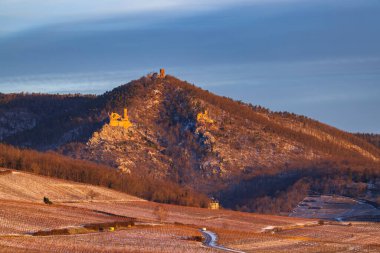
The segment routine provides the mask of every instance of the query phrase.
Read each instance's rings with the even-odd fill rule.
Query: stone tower
[[[165,69],[162,68],[160,69],[159,78],[165,78],[166,74],[165,76]]]

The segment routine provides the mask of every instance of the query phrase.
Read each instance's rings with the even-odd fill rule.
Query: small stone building
[[[209,209],[216,210],[220,209],[220,206],[219,201],[218,201],[214,199],[209,203]]]

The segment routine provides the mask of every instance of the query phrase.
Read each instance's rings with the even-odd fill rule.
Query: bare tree
[[[92,200],[100,195],[99,193],[94,191],[94,190],[91,189],[87,194],[87,197],[91,199],[91,201],[94,201]]]

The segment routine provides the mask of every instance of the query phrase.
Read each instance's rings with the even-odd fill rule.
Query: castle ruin
[[[122,118],[118,113],[112,112],[109,116],[110,120],[109,125],[115,127],[122,127],[126,129],[127,129],[132,126],[132,124],[129,119],[128,115],[127,108],[124,108],[124,114]]]
[[[159,71],[159,73],[156,72],[152,72],[148,74],[147,75],[148,78],[160,79],[164,79],[166,76],[165,69],[163,68],[162,67]]]

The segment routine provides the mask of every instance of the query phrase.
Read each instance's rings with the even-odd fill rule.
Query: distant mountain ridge
[[[325,168],[333,168],[346,173],[340,177],[347,179],[348,170],[361,173],[366,170],[371,176],[379,173],[380,149],[362,138],[308,118],[286,112],[272,112],[264,108],[247,104],[218,96],[171,76],[160,78],[156,76],[146,76],[98,96],[26,94],[1,94],[0,99],[0,141],[14,145],[41,150],[54,150],[70,156],[106,164],[119,169],[125,173],[147,175],[185,185],[217,197],[223,201],[225,195],[231,197],[232,188],[236,188],[242,180],[249,182],[258,176],[269,175],[277,175],[305,168],[308,172],[313,168],[324,171],[320,176],[327,176]],[[108,113],[115,112],[122,114],[123,108],[128,108],[129,117],[133,125],[128,129],[108,126]],[[291,186],[308,174],[290,181],[278,191],[288,191]],[[230,200],[225,200],[226,205],[236,208],[236,203]],[[314,183],[310,183],[310,187],[303,190],[303,194],[314,187]],[[274,190],[273,197],[277,196]]]

